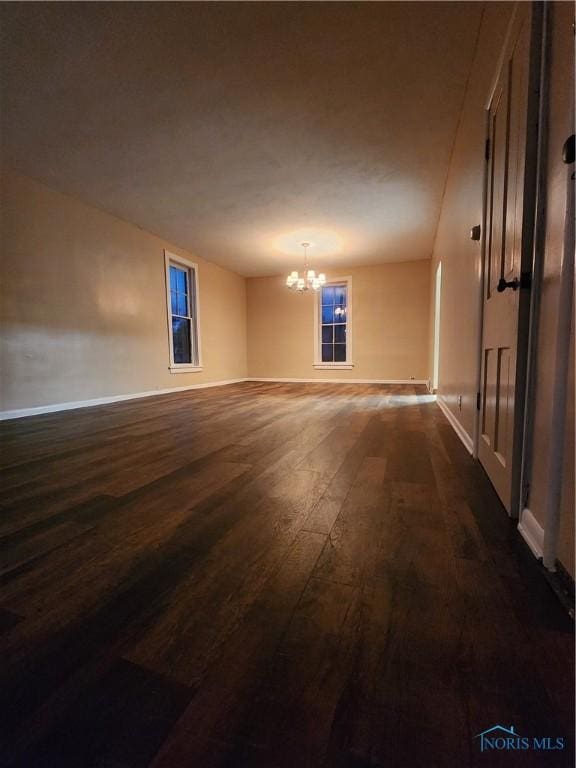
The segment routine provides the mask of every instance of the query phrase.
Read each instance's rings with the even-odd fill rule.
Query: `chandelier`
[[[294,291],[302,293],[311,289],[315,291],[319,290],[326,282],[326,277],[324,273],[316,274],[315,270],[310,268],[308,263],[307,250],[311,244],[307,242],[302,242],[302,246],[304,250],[304,268],[301,277],[299,271],[292,271],[288,276],[286,280],[287,287]]]

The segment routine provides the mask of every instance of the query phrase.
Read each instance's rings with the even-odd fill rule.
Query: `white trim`
[[[326,378],[277,378],[255,377],[249,377],[244,380],[250,382],[288,383],[321,383],[356,384],[388,384],[392,385],[399,384],[421,384],[426,385],[427,380],[423,379],[356,379],[350,378],[346,379]]]
[[[353,368],[353,307],[352,276],[343,276],[341,277],[332,277],[326,280],[326,286],[345,283],[347,288],[347,307],[346,324],[347,328],[346,349],[346,361],[343,362],[331,363],[322,362],[320,353],[321,347],[321,319],[320,314],[321,288],[316,294],[314,304],[314,358],[313,367],[316,369],[331,370],[344,370]]]
[[[170,373],[190,373],[201,372],[203,369],[203,367],[195,366],[191,364],[190,365],[186,364],[174,364],[173,366],[169,366]]]
[[[485,156],[482,173],[482,209],[480,249],[477,265],[477,289],[478,299],[476,335],[476,364],[475,376],[476,394],[480,407],[476,408],[474,416],[473,435],[473,458],[478,459],[479,450],[481,411],[483,404],[480,399],[483,395],[482,371],[484,354],[483,350],[485,285],[486,239],[486,233],[488,218],[488,189],[490,161],[488,152],[488,157]],[[484,129],[485,141],[489,141],[490,133],[490,114],[488,106],[484,111]]]
[[[436,268],[434,284],[434,339],[433,360],[432,389],[437,390],[439,386],[440,345],[441,304],[442,265],[441,259],[437,264]]]
[[[528,508],[524,508],[521,513],[519,522],[517,528],[532,552],[537,559],[543,558],[544,540],[544,530],[540,525],[534,516]]]
[[[444,414],[458,436],[469,453],[473,454],[473,441],[471,437],[446,404],[441,394],[437,396],[436,402]]]
[[[354,365],[345,363],[315,363],[313,367],[318,370],[349,370],[353,369]]]
[[[198,265],[185,258],[164,249],[167,318],[169,349],[169,369],[171,373],[190,372],[197,372],[202,370],[201,337],[200,330],[200,310]],[[192,363],[175,363],[173,357],[172,315],[171,308],[170,283],[170,263],[185,267],[193,275],[193,280],[189,288],[189,310],[191,326],[191,348]]]
[[[239,378],[195,384],[183,386],[166,388],[130,394],[110,396],[81,401],[74,401],[35,407],[4,411],[0,411],[0,421],[75,409],[90,407],[123,401],[160,395],[176,393],[189,390],[222,386],[245,382],[245,378]]]

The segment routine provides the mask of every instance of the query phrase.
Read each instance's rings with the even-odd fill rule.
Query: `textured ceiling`
[[[482,11],[483,3],[408,2],[116,3],[23,3],[3,3],[3,159],[8,166],[157,234],[201,256],[245,275],[277,274],[294,267],[302,239],[312,240],[311,259],[319,268],[427,258],[431,252],[451,150]]]

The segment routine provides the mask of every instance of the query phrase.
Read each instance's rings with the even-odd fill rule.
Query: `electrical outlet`
[[[458,395],[457,401],[458,403],[458,407],[461,412],[462,406],[462,395]]]

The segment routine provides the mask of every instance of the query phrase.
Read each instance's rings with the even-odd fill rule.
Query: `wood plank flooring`
[[[470,458],[435,403],[418,387],[244,383],[2,423],[0,550],[1,766],[16,768],[408,768],[499,766],[573,766],[573,627],[498,500],[480,466]],[[564,751],[481,753],[476,734],[499,723],[525,737],[564,737]]]

